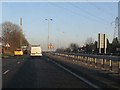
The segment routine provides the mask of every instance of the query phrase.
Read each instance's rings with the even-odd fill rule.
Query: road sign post
[[[7,49],[10,48],[10,44],[8,43],[5,45]]]
[[[106,34],[99,33],[98,36],[98,41],[97,48],[99,49],[99,53],[103,53],[102,50],[103,48],[104,50],[104,54],[106,54],[107,50],[106,52],[107,46],[107,38]]]

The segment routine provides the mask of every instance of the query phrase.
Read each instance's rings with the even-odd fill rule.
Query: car
[[[17,49],[15,50],[14,51],[14,56],[22,56],[23,55],[23,51],[21,49]]]

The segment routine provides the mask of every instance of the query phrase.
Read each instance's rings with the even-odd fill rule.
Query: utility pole
[[[118,16],[118,40],[120,44],[120,24],[119,26],[120,22],[120,18]]]
[[[120,44],[120,12],[118,12],[118,40]],[[120,11],[120,0],[118,3],[118,11]]]
[[[50,47],[50,41],[49,43],[50,39],[49,41],[50,37],[49,33],[50,29],[49,31],[50,26],[49,28],[50,21],[54,20],[52,19],[44,19],[48,21],[48,38],[47,47],[47,51],[49,51]]]
[[[22,18],[20,18],[20,49],[22,45]]]
[[[119,17],[116,17],[115,21],[115,25],[114,38],[116,38],[117,36],[119,43],[120,41],[120,27],[119,29],[120,25],[119,27],[120,22],[119,24],[120,20],[119,22]]]

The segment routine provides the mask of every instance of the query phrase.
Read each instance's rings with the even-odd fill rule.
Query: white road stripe
[[[17,64],[20,64],[20,62],[17,62]]]
[[[10,70],[6,70],[3,74],[7,74]]]
[[[83,81],[94,88],[101,88],[96,85],[90,82],[86,79],[78,75],[70,70],[59,64],[54,61],[51,60],[51,62],[52,62],[61,68],[65,70],[73,75],[79,79]]]

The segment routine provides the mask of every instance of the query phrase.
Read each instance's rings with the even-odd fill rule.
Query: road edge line
[[[72,74],[74,76],[86,83],[94,88],[100,88],[100,87],[92,83],[86,79],[78,75],[65,67],[59,64],[52,60],[49,60],[61,68]]]

